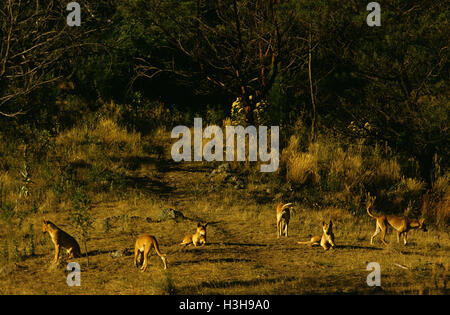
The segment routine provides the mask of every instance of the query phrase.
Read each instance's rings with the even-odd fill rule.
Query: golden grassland
[[[407,247],[397,243],[395,233],[390,229],[387,236],[388,246],[383,245],[378,237],[372,246],[369,240],[375,229],[375,220],[366,215],[364,207],[358,215],[336,206],[312,207],[274,192],[273,182],[256,181],[250,176],[244,189],[215,183],[209,175],[217,164],[202,162],[173,163],[168,159],[164,141],[167,134],[160,130],[150,139],[144,139],[138,134],[124,131],[111,121],[102,120],[95,129],[83,128],[71,130],[55,139],[54,154],[69,165],[77,165],[76,177],[89,185],[98,180],[90,193],[93,223],[87,243],[89,257],[75,259],[81,266],[81,287],[69,287],[66,283],[68,257],[64,256],[62,262],[56,266],[51,264],[54,251],[49,235],[41,233],[42,217],[48,219],[79,240],[84,254],[84,247],[70,217],[72,202],[61,189],[75,186],[48,186],[53,173],[40,164],[34,168],[33,181],[28,187],[29,195],[19,188],[25,185],[18,172],[0,172],[4,209],[0,223],[0,294],[375,294],[448,294],[450,236],[447,229],[438,224],[430,226],[428,232],[409,231]],[[287,179],[302,181],[312,185],[320,181],[320,170],[325,168],[342,179],[333,198],[345,200],[351,196],[351,189],[361,180],[397,180],[407,192],[424,190],[421,182],[402,177],[395,160],[362,159],[361,153],[313,144],[302,154],[294,137],[282,157]],[[155,254],[151,256],[147,272],[143,273],[133,266],[133,247],[138,234],[154,234],[168,259],[168,270],[163,270],[162,262]],[[320,248],[297,244],[298,240],[306,241],[312,235],[320,234],[322,220],[333,220],[337,248],[327,251]],[[282,198],[284,202],[295,202],[295,209],[289,227],[289,237],[276,238],[275,207]],[[207,245],[200,247],[181,247],[180,243],[185,235],[194,232],[198,221],[208,222]],[[381,267],[381,289],[369,287],[365,281],[370,272],[366,269],[368,262],[378,262]],[[161,210],[168,207],[181,211],[185,219],[159,221]],[[95,164],[102,170],[102,176],[92,177],[85,166]],[[448,217],[448,199],[443,199],[438,209],[442,218]],[[104,175],[120,173],[124,181],[115,181]],[[149,152],[142,148],[145,141],[159,148]],[[434,184],[447,189],[448,180],[441,179]],[[369,173],[363,163],[377,164]],[[124,250],[122,256],[113,258],[111,253]],[[40,201],[32,208],[29,199]],[[56,174],[52,182],[57,182],[61,174]],[[375,214],[384,211],[376,208]]]
[[[354,293],[369,294],[377,291],[367,286],[366,278],[369,273],[365,268],[369,262],[378,262],[381,266],[383,291],[390,294],[442,294],[447,292],[450,238],[447,232],[431,229],[427,233],[416,231],[410,232],[410,243],[406,247],[397,243],[394,233],[388,233],[389,246],[384,247],[378,239],[374,246],[370,245],[370,238],[375,228],[374,220],[368,217],[355,218],[339,209],[325,209],[313,211],[299,207],[291,220],[289,238],[276,239],[275,230],[275,203],[260,205],[251,201],[251,191],[236,192],[231,188],[209,195],[201,192],[186,198],[185,194],[206,179],[200,174],[190,171],[188,177],[182,169],[167,172],[161,180],[167,185],[174,185],[174,197],[165,205],[180,209],[189,220],[156,222],[147,222],[146,218],[157,219],[162,204],[145,195],[94,204],[95,224],[89,240],[90,264],[87,268],[87,257],[78,258],[82,271],[82,285],[78,287],[67,287],[64,263],[55,268],[49,263],[53,256],[53,246],[48,235],[39,235],[40,220],[43,215],[70,233],[74,232],[64,213],[40,213],[25,219],[36,227],[36,255],[14,264],[12,272],[0,275],[0,293],[5,294],[312,294]],[[135,238],[143,232],[157,236],[162,252],[168,255],[169,269],[164,272],[160,259],[153,253],[148,273],[141,273],[134,267],[132,252]],[[337,248],[329,251],[296,244],[297,240],[307,240],[312,234],[320,234],[320,222],[333,219]],[[190,247],[182,248],[179,244],[185,234],[194,232],[197,220],[210,222],[207,232],[208,245],[196,248]],[[131,254],[113,259],[109,253],[127,248]],[[102,224],[106,218],[111,218],[111,228],[106,233]],[[8,231],[2,226],[2,238],[7,237]]]

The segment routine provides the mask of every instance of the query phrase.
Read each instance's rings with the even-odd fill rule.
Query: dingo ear
[[[325,221],[322,221],[322,226],[325,226]]]
[[[422,219],[419,219],[419,223],[422,224],[423,224],[425,219],[424,218],[420,218]]]

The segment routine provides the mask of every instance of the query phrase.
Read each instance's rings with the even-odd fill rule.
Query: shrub
[[[393,204],[394,210],[401,211],[406,211],[405,215],[415,216],[417,217],[420,213],[420,209],[424,192],[426,187],[425,183],[418,179],[412,178],[408,178],[402,177],[400,181],[394,186],[394,188],[387,193],[387,197],[390,199]]]
[[[301,185],[306,184],[310,184],[314,185],[318,184],[320,180],[318,160],[317,151],[318,146],[315,144],[313,144],[308,152],[305,153],[295,154],[288,158],[287,176],[287,180],[292,183]]]
[[[433,183],[431,188],[425,195],[423,199],[422,210],[422,215],[426,220],[427,222],[432,223],[447,228],[450,224],[450,172],[443,175],[438,177],[437,177]]]
[[[361,174],[363,171],[363,161],[361,156],[357,154],[353,154],[346,152],[339,146],[332,155],[330,166],[329,177],[334,179],[339,182],[338,189],[341,190],[346,187],[350,187],[358,185],[361,178]]]
[[[281,166],[286,169],[286,178],[289,183],[297,186],[295,190],[297,197],[306,200],[312,199],[324,206],[337,206],[346,208],[354,213],[362,213],[362,204],[365,199],[365,194],[369,191],[377,195],[378,204],[383,208],[396,211],[404,211],[408,204],[414,213],[419,211],[423,194],[425,190],[425,184],[419,179],[402,177],[402,171],[396,157],[392,155],[390,149],[386,145],[382,153],[379,146],[370,146],[365,144],[363,139],[356,143],[348,143],[344,140],[337,140],[328,135],[318,135],[317,140],[309,144],[305,152],[302,148],[304,140],[297,134],[291,136],[280,158]]]

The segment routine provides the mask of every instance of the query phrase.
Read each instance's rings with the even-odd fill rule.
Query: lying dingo
[[[322,226],[323,234],[314,236],[309,240],[311,241],[301,242],[299,240],[298,244],[308,244],[311,246],[315,245],[319,245],[323,247],[324,250],[328,250],[330,247],[333,248],[335,247],[334,239],[334,235],[332,231],[332,222],[330,219],[329,223],[322,222]]]
[[[192,243],[196,248],[197,244],[203,245],[202,246],[206,244],[206,228],[208,224],[209,223],[198,223],[197,225],[197,229],[195,234],[191,234],[186,236],[185,237],[180,245],[184,245],[186,246]]]

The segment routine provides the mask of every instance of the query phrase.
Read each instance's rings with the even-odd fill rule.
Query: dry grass
[[[310,183],[315,184],[319,183],[322,174],[330,178],[339,179],[339,187],[341,190],[345,188],[364,184],[368,182],[383,186],[397,181],[401,179],[401,171],[399,163],[393,158],[384,158],[376,151],[362,152],[362,144],[351,146],[345,150],[337,143],[332,143],[327,139],[320,139],[314,143],[310,143],[305,153],[301,151],[300,138],[294,135],[290,139],[287,147],[283,150],[283,154],[281,159],[282,163],[286,164],[287,172],[287,180],[295,184],[301,184]]]
[[[433,184],[431,190],[425,195],[422,206],[422,212],[424,217],[430,221],[435,222],[438,226],[447,227],[450,223],[450,174],[447,173],[443,176],[438,177]]]
[[[288,158],[287,175],[287,179],[295,184],[306,184],[304,183],[316,184],[320,181],[319,168],[319,143],[312,143],[309,147],[307,152],[303,153],[291,152],[287,151]],[[290,144],[287,150],[295,150],[297,139],[295,137],[290,140],[295,144]]]
[[[251,176],[243,190],[213,182],[209,176],[214,164],[204,162],[176,163],[169,160],[170,135],[162,128],[156,129],[153,135],[143,139],[139,134],[127,131],[110,119],[103,119],[92,129],[80,126],[55,138],[56,149],[52,152],[78,171],[73,174],[82,179],[92,179],[87,171],[92,165],[102,170],[95,180],[109,180],[103,173],[115,175],[125,173],[125,182],[118,188],[88,191],[92,204],[93,228],[90,232],[88,244],[90,264],[88,268],[86,256],[76,260],[81,264],[81,287],[69,287],[66,283],[66,260],[58,266],[51,266],[53,246],[48,235],[43,235],[40,230],[43,216],[80,240],[70,217],[71,204],[70,190],[62,193],[50,184],[62,178],[70,181],[72,177],[52,171],[50,164],[39,163],[32,174],[31,196],[19,196],[21,182],[18,174],[1,171],[0,180],[6,192],[2,201],[13,206],[3,211],[0,223],[0,294],[315,294],[371,294],[377,291],[366,284],[368,262],[378,262],[381,266],[383,292],[387,294],[447,294],[450,238],[445,226],[449,216],[448,177],[437,178],[423,205],[423,215],[444,221],[426,232],[410,231],[408,247],[398,244],[391,230],[387,238],[390,243],[386,248],[378,239],[374,246],[370,246],[370,237],[375,229],[375,221],[366,215],[356,216],[339,206],[311,207],[295,200],[282,199],[296,204],[289,228],[289,237],[276,239],[275,206],[283,194],[264,177]],[[298,183],[319,185],[319,181],[332,175],[339,180],[331,198],[354,201],[360,195],[353,190],[358,179],[400,183],[399,194],[423,191],[423,182],[401,177],[396,159],[384,159],[374,153],[366,159],[358,147],[345,149],[320,141],[310,145],[304,153],[300,148],[300,140],[294,136],[280,158],[287,171],[288,179]],[[163,270],[161,260],[153,254],[150,260],[149,271],[143,274],[134,268],[132,251],[136,237],[143,232],[156,236],[162,252],[168,254],[168,271]],[[326,252],[319,247],[302,246],[296,242],[321,233],[321,221],[333,220],[337,248]],[[185,235],[194,232],[198,221],[208,222],[206,246],[182,248],[179,244]],[[161,210],[167,206],[182,211],[187,219],[158,221]],[[112,258],[111,252],[129,250],[123,257]],[[30,242],[34,247],[34,254],[29,253]],[[134,164],[129,168],[130,158]]]
[[[100,118],[93,128],[87,124],[72,129],[58,135],[54,141],[57,148],[55,155],[66,155],[69,161],[83,161],[90,162],[97,161],[99,152],[100,151],[110,157],[119,156],[123,158],[130,156],[135,156],[141,154],[142,148],[141,137],[139,133],[133,132],[129,132],[112,120],[107,118]]]
[[[325,294],[348,293],[370,294],[375,290],[367,286],[366,279],[369,272],[365,270],[368,263],[374,261],[380,263],[382,272],[382,288],[386,294],[437,294],[448,293],[447,283],[450,240],[448,233],[431,229],[427,234],[415,231],[410,233],[408,248],[397,244],[393,232],[388,235],[389,246],[383,247],[379,241],[372,247],[369,241],[376,225],[370,217],[357,218],[336,207],[312,211],[298,205],[290,223],[290,237],[277,239],[275,231],[275,203],[259,204],[252,199],[250,191],[225,188],[216,192],[209,192],[206,175],[201,164],[183,162],[153,175],[168,189],[158,195],[149,190],[131,192],[124,198],[96,203],[93,211],[95,219],[94,230],[89,241],[90,265],[88,269],[85,257],[78,259],[82,269],[82,287],[67,287],[64,264],[56,268],[49,267],[53,249],[48,235],[36,237],[36,255],[13,263],[12,258],[0,272],[0,294],[252,294]],[[111,258],[110,252],[125,249],[132,250],[135,238],[143,232],[157,236],[162,251],[168,255],[169,269],[164,272],[160,258],[151,255],[149,272],[142,273],[133,267],[133,255]],[[333,219],[337,248],[328,252],[316,247],[301,246],[296,243],[320,232],[320,222]],[[179,244],[186,233],[193,233],[197,220],[210,222],[207,229],[208,245],[196,248],[192,247],[181,248]],[[43,214],[70,233],[75,233],[65,212],[49,212],[30,215],[24,225],[32,223],[37,234]],[[156,222],[161,207],[173,207],[183,212],[188,220]],[[109,218],[109,230],[105,232],[104,221]],[[25,232],[21,229],[16,231],[17,238]],[[7,231],[2,224],[2,240]],[[190,193],[197,186],[197,196]]]

